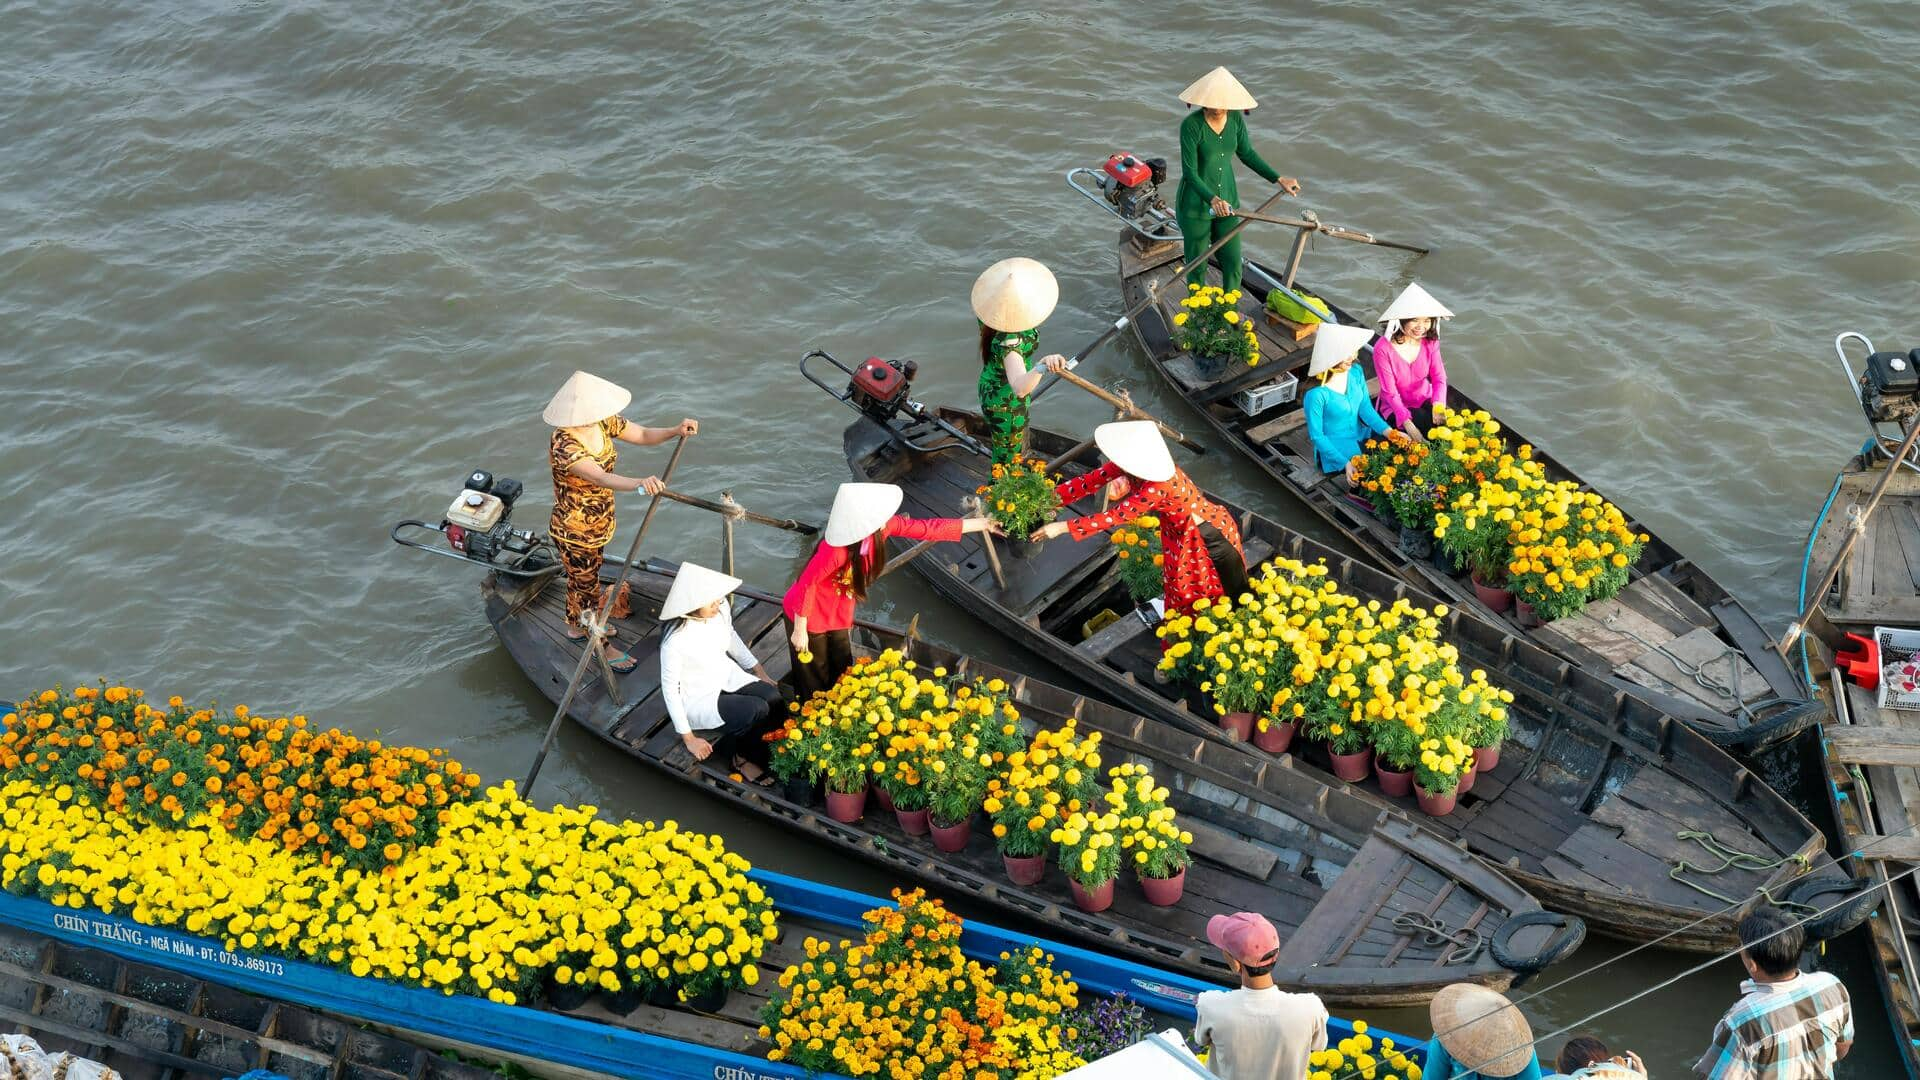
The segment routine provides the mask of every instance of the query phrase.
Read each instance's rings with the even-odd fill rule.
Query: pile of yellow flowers
[[[1149,770],[1139,763],[1123,763],[1110,770],[1111,789],[1104,798],[1110,808],[1119,818],[1120,845],[1123,852],[1131,852],[1134,867],[1142,878],[1166,879],[1177,875],[1191,862],[1188,850],[1193,838],[1191,833],[1179,827],[1174,809],[1167,805],[1169,789],[1157,785]]]
[[[921,891],[895,892],[898,908],[880,907],[864,914],[868,932],[860,945],[842,939],[837,949],[811,937],[804,942],[807,960],[787,969],[778,979],[779,990],[762,1009],[760,1036],[773,1044],[766,1057],[812,1070],[858,1077],[1035,1080],[1056,1076],[1086,1063],[1060,1046],[1077,1033],[1059,1022],[1078,1002],[1078,988],[1067,972],[1054,970],[1052,957],[1036,947],[1001,955],[999,964],[991,967],[966,957],[959,948],[963,922]]]
[[[898,650],[888,649],[873,659],[855,662],[829,690],[814,695],[780,728],[765,737],[772,745],[772,769],[783,778],[805,773],[812,781],[825,777],[831,790],[852,793],[864,790],[880,751],[880,740],[887,739],[923,711],[946,711],[952,700],[946,685],[920,676]]]
[[[304,716],[262,718],[240,704],[223,715],[210,708],[191,709],[176,695],[163,708],[149,705],[140,690],[116,685],[49,689],[29,697],[0,721],[0,773],[80,788],[101,805],[158,824],[178,824],[204,812],[234,833],[277,842],[290,851],[313,849],[323,858],[370,870],[398,859],[416,843],[432,841],[447,807],[469,799],[481,781],[439,750],[392,746],[339,731],[312,728]]]
[[[1422,1068],[1390,1038],[1374,1039],[1365,1021],[1354,1021],[1354,1034],[1339,1041],[1335,1046],[1310,1054],[1308,1080],[1345,1080],[1349,1077],[1361,1077],[1365,1080],[1421,1080]]]
[[[538,809],[517,796],[510,782],[487,790],[482,798],[450,805],[435,841],[413,846],[378,872],[367,872],[265,839],[233,834],[209,811],[163,827],[102,805],[84,787],[16,778],[0,786],[0,887],[71,908],[125,913],[138,923],[223,938],[228,948],[334,965],[353,974],[519,1003],[544,979],[616,991],[625,987],[672,986],[690,997],[716,985],[752,985],[764,944],[776,936],[775,914],[763,890],[745,876],[749,865],[716,837],[682,831],[673,823],[604,822],[590,806]]]
[[[1150,514],[1134,519],[1125,527],[1113,530],[1109,541],[1116,550],[1120,578],[1135,604],[1141,603],[1164,594],[1164,556],[1159,530],[1159,518]]]
[[[1217,712],[1248,711],[1279,723],[1300,723],[1309,737],[1326,740],[1334,753],[1353,753],[1374,747],[1403,768],[1412,765],[1420,740],[1449,734],[1478,745],[1495,745],[1504,735],[1510,692],[1492,686],[1483,670],[1461,671],[1458,650],[1440,636],[1444,606],[1428,611],[1403,598],[1387,604],[1342,593],[1321,561],[1310,565],[1281,557],[1268,562],[1243,596],[1199,602],[1191,619],[1169,619],[1159,631],[1168,644],[1159,667],[1194,681],[1213,698]]]
[[[1019,858],[1043,854],[1058,822],[1085,809],[1098,789],[1097,773],[1101,760],[1098,749],[1101,736],[1097,731],[1078,736],[1076,722],[1070,717],[1057,729],[1036,731],[1026,749],[1009,755],[1002,770],[990,779],[983,807],[993,819],[993,834],[1003,855]]]
[[[1182,309],[1173,315],[1177,347],[1196,355],[1227,357],[1241,359],[1251,366],[1260,361],[1260,348],[1253,321],[1237,309],[1243,294],[1238,290],[1228,292],[1217,286],[1188,284],[1189,295],[1179,302]]]

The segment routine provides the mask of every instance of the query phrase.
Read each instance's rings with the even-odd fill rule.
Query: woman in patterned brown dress
[[[637,479],[613,473],[618,454],[615,440],[643,446],[657,445],[675,437],[697,435],[698,421],[686,418],[673,427],[650,428],[628,422],[619,412],[631,402],[631,392],[596,376],[576,370],[543,412],[543,419],[556,428],[550,441],[550,464],[556,493],[549,532],[566,574],[567,635],[575,640],[587,636],[579,616],[589,609],[596,611],[604,595],[599,580],[603,549],[615,532],[614,492],[621,491],[659,492],[665,485],[656,475]],[[636,667],[637,660],[608,641],[604,652],[613,670],[624,673]],[[621,619],[631,613],[624,585],[609,615]]]

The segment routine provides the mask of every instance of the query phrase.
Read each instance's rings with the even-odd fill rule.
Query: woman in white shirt
[[[779,689],[733,627],[728,597],[743,581],[691,563],[683,563],[661,608],[661,621],[666,624],[660,649],[660,686],[671,721],[691,754],[702,762],[718,751],[729,756],[730,768],[759,783],[768,754],[760,735],[785,715]]]

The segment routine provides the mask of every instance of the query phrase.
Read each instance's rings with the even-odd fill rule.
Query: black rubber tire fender
[[[1500,925],[1489,940],[1489,949],[1494,960],[1507,969],[1524,974],[1531,974],[1544,969],[1572,954],[1584,941],[1587,931],[1585,922],[1576,916],[1550,911],[1531,911],[1512,916]],[[1549,937],[1547,945],[1532,955],[1516,954],[1512,948],[1512,936],[1519,931],[1534,926],[1549,926],[1564,932]]]
[[[1880,904],[1883,895],[1881,890],[1860,879],[1830,874],[1806,876],[1790,884],[1782,895],[1785,902],[1807,905],[1822,913],[1807,917],[1804,926],[1809,941],[1826,941],[1844,934],[1862,924]]]

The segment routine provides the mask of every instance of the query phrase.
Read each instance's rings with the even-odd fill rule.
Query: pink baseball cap
[[[1210,918],[1207,928],[1207,939],[1243,965],[1250,966],[1262,966],[1273,960],[1279,948],[1279,938],[1276,930],[1268,919],[1257,913],[1240,912],[1230,915],[1217,915]]]

